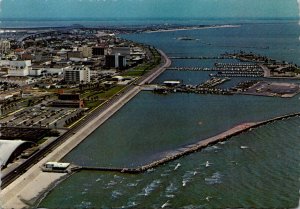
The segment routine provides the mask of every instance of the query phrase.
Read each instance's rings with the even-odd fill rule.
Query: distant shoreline
[[[213,26],[195,26],[179,28],[162,29],[147,31],[143,32],[145,33],[149,33],[166,32],[180,31],[191,30],[199,30],[210,29],[227,28],[238,28],[242,26],[240,25],[215,25]]]
[[[107,30],[118,31],[122,33],[122,32],[137,33],[147,33],[168,32],[176,31],[193,30],[209,29],[228,28],[237,28],[242,26],[240,25],[229,24],[226,24],[222,25],[216,25],[186,26],[169,26],[159,25],[155,26],[158,28],[153,28],[153,26],[143,27],[140,26],[132,27],[125,28],[120,26],[93,26],[95,27],[79,25],[61,26],[42,26],[14,27],[6,27],[0,28],[0,32],[2,33],[7,32],[20,32],[34,30],[52,30],[75,29],[79,29],[77,28],[83,29],[90,30],[88,29]]]

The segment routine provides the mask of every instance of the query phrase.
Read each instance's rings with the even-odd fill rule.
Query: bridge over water
[[[33,39],[41,37],[56,35],[60,32],[56,30],[43,30],[45,31],[41,31],[30,34],[27,34],[23,36],[18,39],[17,38],[17,43],[20,44],[24,41],[28,39]]]

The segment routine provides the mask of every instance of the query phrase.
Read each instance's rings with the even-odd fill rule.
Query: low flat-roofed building
[[[130,56],[131,51],[130,47],[115,47],[113,48],[112,49],[112,54],[117,54],[119,53],[125,56]]]
[[[45,164],[45,168],[56,170],[63,170],[67,169],[70,165],[70,163],[53,162],[52,162],[48,162]]]
[[[22,86],[35,83],[36,82],[38,81],[35,79],[30,78],[26,77],[18,77],[12,76],[14,77],[8,76],[2,76],[1,78],[0,76],[0,81],[2,82],[6,82],[20,85],[21,86]]]
[[[29,68],[24,68],[20,67],[22,68],[16,67],[10,67],[7,72],[9,76],[15,76],[17,77],[24,76],[22,77],[27,76],[29,75]]]
[[[64,93],[59,95],[58,100],[54,101],[53,100],[52,106],[54,107],[58,107],[75,108],[82,108],[84,107],[84,103],[82,99],[81,99],[79,94],[64,94]]]
[[[29,71],[29,75],[32,76],[37,77],[42,75],[42,71],[44,71],[40,68],[41,69],[35,68],[34,69],[30,69]]]

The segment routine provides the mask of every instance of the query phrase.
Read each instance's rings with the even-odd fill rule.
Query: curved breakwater
[[[259,127],[276,121],[294,117],[300,116],[300,112],[296,112],[298,113],[289,114],[277,117],[267,120],[259,122],[251,123],[246,123],[235,126],[235,127],[217,135],[186,146],[166,153],[166,156],[161,159],[145,165],[135,168],[127,168],[105,167],[96,167],[76,166],[71,169],[71,172],[86,171],[99,171],[118,172],[131,174],[135,174],[142,173],[159,166],[182,157],[198,151],[207,147],[223,141],[227,140],[232,137],[248,131]]]

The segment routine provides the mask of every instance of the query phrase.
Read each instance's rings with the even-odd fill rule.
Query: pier
[[[230,78],[220,78],[212,77],[212,78],[198,85],[183,85],[185,84],[179,85],[180,84],[172,85],[163,85],[155,84],[147,85],[143,85],[142,90],[147,91],[152,91],[156,93],[160,93],[164,94],[171,93],[185,93],[206,94],[216,94],[227,95],[231,95],[233,94],[231,90],[225,89],[216,88],[216,86],[220,85],[230,80]]]
[[[217,77],[263,77],[264,75],[264,73],[252,73],[246,72],[248,73],[242,72],[238,72],[233,71],[229,72],[218,72],[217,74],[213,74],[210,76]]]
[[[256,64],[240,63],[215,63],[215,67],[211,68],[203,67],[175,67],[169,68],[166,70],[186,71],[216,71],[216,74],[211,74],[211,76],[218,77],[264,77],[265,73],[264,74],[264,69]]]
[[[213,69],[211,68],[193,67],[174,67],[170,68],[167,68],[167,70],[182,71],[213,71]]]
[[[277,117],[267,120],[259,122],[247,123],[241,124],[234,127],[224,132],[212,137],[197,142],[172,151],[165,152],[165,156],[161,159],[139,167],[135,168],[121,168],[99,167],[82,167],[78,166],[72,169],[73,172],[76,172],[84,170],[87,171],[101,171],[116,172],[132,174],[137,174],[145,172],[150,169],[155,168],[159,166],[169,162],[190,154],[201,150],[207,147],[229,139],[233,137],[251,130],[271,123],[277,121],[300,116],[300,112],[297,113],[289,114]]]

